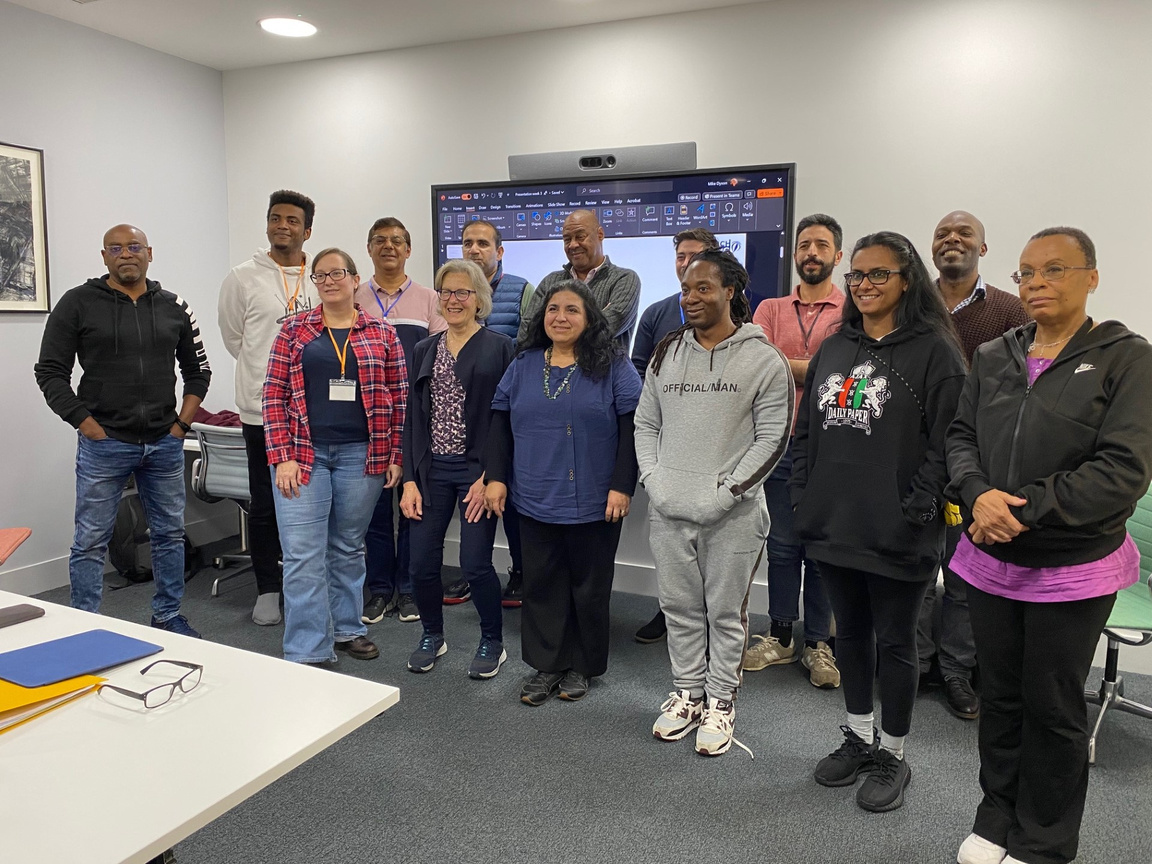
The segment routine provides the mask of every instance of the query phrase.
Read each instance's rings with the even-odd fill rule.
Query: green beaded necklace
[[[544,357],[545,361],[543,381],[544,391],[546,398],[553,401],[557,399],[561,392],[568,388],[569,382],[578,364],[574,362],[554,393],[550,392],[549,388],[552,351],[552,345],[545,350]]]

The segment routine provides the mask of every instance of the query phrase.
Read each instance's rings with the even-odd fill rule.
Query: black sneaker
[[[904,790],[910,784],[911,772],[905,760],[897,757],[889,751],[878,749],[872,758],[872,765],[868,776],[857,791],[856,797],[858,806],[870,812],[887,812],[901,807],[904,802]]]
[[[587,695],[590,685],[589,677],[575,670],[569,670],[564,675],[559,684],[559,698],[566,701],[578,701]]]
[[[508,581],[503,593],[501,603],[504,608],[518,608],[522,605],[523,597],[523,576],[521,571],[510,569],[508,571]]]
[[[821,785],[829,787],[839,787],[853,784],[860,773],[870,771],[879,746],[875,740],[869,745],[846,725],[840,727],[846,739],[839,748],[819,762],[814,773],[814,779]]]
[[[400,594],[398,602],[398,617],[401,622],[412,622],[420,620],[420,615],[412,594]]]
[[[443,590],[443,605],[455,605],[462,604],[468,601],[471,596],[471,592],[469,584],[466,579],[461,579],[447,586]]]
[[[542,672],[538,671],[525,681],[520,696],[521,702],[532,707],[538,707],[548,700],[552,694],[556,692],[565,673]]]
[[[636,631],[634,638],[637,642],[644,644],[649,644],[657,642],[666,636],[667,632],[665,615],[662,611],[658,611],[654,618]]]
[[[498,673],[501,666],[507,659],[507,654],[501,642],[486,637],[481,639],[478,649],[469,667],[469,676],[474,679],[488,679],[493,677]]]
[[[360,621],[366,624],[379,623],[388,614],[395,609],[396,599],[394,594],[387,597],[382,594],[373,594],[365,604]]]

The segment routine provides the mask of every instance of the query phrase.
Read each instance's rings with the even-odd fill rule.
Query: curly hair
[[[739,326],[751,320],[751,309],[746,293],[749,277],[747,271],[728,250],[709,249],[694,255],[690,267],[702,262],[713,264],[719,272],[722,288],[733,287],[733,295],[730,301],[729,312],[733,323]],[[658,375],[660,368],[669,348],[674,342],[678,344],[682,342],[685,333],[692,328],[691,324],[685,323],[679,328],[666,335],[656,347],[651,360],[651,371],[654,376]]]
[[[614,361],[624,353],[611,332],[607,320],[594,297],[584,283],[574,280],[565,280],[551,287],[543,297],[543,301],[530,323],[525,339],[519,346],[519,353],[538,348],[548,348],[553,344],[544,329],[544,318],[551,299],[561,291],[571,292],[580,297],[584,307],[586,325],[575,346],[576,363],[582,372],[592,380],[599,380],[607,376]]]

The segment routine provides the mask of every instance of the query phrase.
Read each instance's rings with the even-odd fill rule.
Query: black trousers
[[[853,715],[873,712],[873,696],[878,652],[882,730],[892,736],[908,735],[918,682],[916,632],[919,610],[931,580],[904,581],[863,571],[818,562],[833,609],[837,626],[836,653],[847,711]]]
[[[571,669],[589,676],[603,675],[607,668],[609,641],[609,608],[614,571],[614,560],[623,524],[600,521],[573,525],[545,523],[520,513],[524,595],[521,616],[522,657],[525,662],[541,672],[563,672]]]
[[[989,594],[969,585],[968,596],[981,673],[982,699],[979,733],[980,781],[984,796],[975,813],[974,833],[1008,849],[1009,854],[1031,864],[1064,864],[1075,859],[1088,782],[1088,722],[1084,690],[1094,651],[1115,601],[1115,594],[1078,601],[1043,603],[1013,600]]]
[[[279,565],[281,550],[273,496],[274,492],[271,473],[267,460],[267,452],[263,426],[241,424],[248,462],[249,489],[251,500],[248,518],[251,555],[259,594],[278,593],[282,590],[282,575]]]

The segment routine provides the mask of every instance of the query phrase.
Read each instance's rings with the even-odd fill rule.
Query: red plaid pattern
[[[350,346],[358,365],[361,396],[368,422],[369,444],[365,472],[370,475],[383,474],[389,464],[402,465],[402,435],[406,414],[408,383],[403,349],[392,324],[368,315],[360,308],[351,333]],[[273,344],[264,386],[262,407],[269,466],[295,459],[301,467],[301,483],[308,483],[315,460],[307,414],[302,358],[303,347],[323,334],[321,307],[287,319]]]

